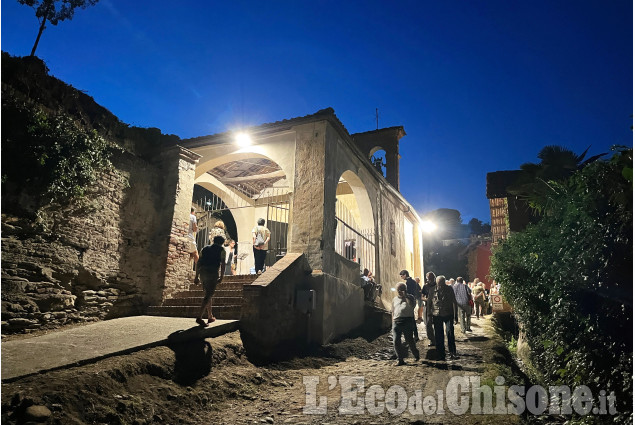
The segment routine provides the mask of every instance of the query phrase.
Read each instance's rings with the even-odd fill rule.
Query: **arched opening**
[[[368,194],[363,183],[356,174],[351,171],[345,171],[339,179],[336,194],[336,220],[337,224],[335,240],[335,252],[351,261],[358,263],[361,269],[367,268],[375,273],[375,226],[372,208]]]
[[[209,196],[204,200],[209,217],[227,217],[226,225],[229,234],[236,242],[237,274],[246,274],[255,273],[252,245],[252,230],[259,218],[265,219],[265,225],[271,233],[265,264],[267,267],[272,265],[287,252],[287,243],[289,216],[289,195],[290,189],[284,172],[278,164],[270,159],[258,154],[246,155],[242,153],[238,155],[226,155],[204,165],[213,167],[206,170],[197,168],[195,184],[205,190]]]
[[[238,239],[238,234],[236,222],[231,211],[224,202],[221,197],[199,185],[195,184],[193,194],[193,205],[196,211],[198,226],[197,245],[200,251],[210,240],[210,231],[218,221],[222,221],[225,226],[227,236],[236,242]]]
[[[370,160],[373,165],[382,175],[382,176],[386,177],[386,152],[381,146],[377,146],[370,150]]]

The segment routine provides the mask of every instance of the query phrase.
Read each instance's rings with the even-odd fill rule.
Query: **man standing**
[[[265,226],[265,219],[259,218],[257,222],[257,226],[252,229],[253,247],[255,270],[257,274],[261,274],[263,271],[268,248],[268,244],[270,237],[270,231]]]
[[[406,281],[405,283],[407,288],[407,293],[412,296],[416,303],[416,299],[421,299],[421,290],[420,286],[416,282],[416,281],[409,276],[409,272],[407,270],[403,270],[400,273],[400,278]],[[414,328],[414,337],[415,341],[419,341],[418,331],[416,325]],[[419,320],[422,318],[418,315],[417,319]]]
[[[471,332],[471,308],[470,301],[472,298],[471,290],[465,283],[463,277],[458,277],[455,284],[453,285],[460,322],[461,329],[463,333],[467,332]]]
[[[422,292],[417,300],[417,324],[418,324],[424,321],[423,316],[423,299]],[[419,287],[421,292],[422,285],[419,277],[415,277],[414,279],[416,283]]]
[[[194,283],[198,285],[200,274],[205,294],[201,306],[201,310],[195,322],[201,326],[206,327],[216,320],[212,313],[212,297],[218,284],[222,282],[226,251],[223,246],[224,240],[223,236],[216,236],[213,240],[213,245],[209,245],[204,248],[201,253],[201,257],[197,265]],[[208,315],[208,323],[203,322],[203,314],[207,311]]]
[[[485,310],[486,302],[485,298],[486,296],[482,281],[481,283],[477,277],[475,280],[475,286],[473,290],[474,300],[477,319],[481,316],[485,316]]]
[[[444,276],[438,276],[436,279],[436,285],[428,292],[428,309],[431,310],[436,340],[436,349],[440,360],[445,360],[444,331],[444,324],[448,342],[448,349],[451,359],[457,358],[454,334],[453,313],[454,305],[456,301],[453,289],[447,285]]]
[[[188,239],[190,257],[192,258],[195,264],[198,262],[199,256],[196,241],[196,235],[198,231],[196,215],[194,213],[196,208],[191,208],[188,232]]]
[[[392,299],[392,319],[393,325],[392,330],[393,344],[398,360],[397,366],[405,365],[404,358],[407,350],[402,346],[401,337],[403,335],[416,361],[419,361],[420,355],[413,338],[414,329],[416,328],[414,317],[414,308],[416,304],[414,299],[407,291],[407,287],[405,283],[399,283],[397,286],[398,295]]]
[[[427,308],[430,302],[428,296],[431,291],[436,285],[436,275],[432,272],[428,272],[426,275],[426,280],[424,285],[422,289],[423,298],[426,304],[425,312],[425,316],[426,332],[429,342],[428,346],[435,346],[435,334],[434,330],[431,310]]]

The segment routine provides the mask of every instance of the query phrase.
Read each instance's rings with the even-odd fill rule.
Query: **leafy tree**
[[[486,223],[484,223],[476,218],[472,218],[468,223],[469,231],[470,229],[470,234],[479,235],[486,234],[491,232],[491,228],[490,224]]]
[[[42,34],[48,22],[55,26],[62,21],[73,18],[75,9],[79,7],[83,9],[89,6],[95,5],[99,0],[17,0],[21,4],[26,5],[31,7],[35,10],[35,14],[40,24],[38,34],[30,55],[34,56],[37,47]]]
[[[431,271],[438,275],[444,275],[448,278],[455,278],[459,276],[468,276],[466,245],[459,243],[455,243],[445,246],[439,243],[430,250],[425,252],[424,256],[425,272]]]
[[[550,211],[537,224],[531,225],[523,232],[514,233],[496,249],[492,258],[490,274],[501,286],[502,293],[512,306],[519,321],[523,324],[532,353],[532,361],[540,370],[547,385],[588,385],[596,395],[601,390],[616,393],[618,416],[604,417],[590,415],[574,419],[570,423],[632,422],[632,377],[633,347],[632,331],[633,263],[632,259],[633,227],[632,149],[617,148],[617,153],[608,161],[597,161],[572,174],[569,179],[551,185],[554,189],[550,202]]]
[[[425,236],[423,241],[424,251],[424,262],[426,271],[432,271],[436,274],[443,274],[448,278],[452,277],[463,276],[467,275],[467,266],[466,245],[458,241],[450,242],[446,240],[459,239],[466,236],[462,222],[461,215],[458,210],[445,208],[441,208],[432,211],[424,215],[425,219],[431,220],[438,226],[437,230]]]

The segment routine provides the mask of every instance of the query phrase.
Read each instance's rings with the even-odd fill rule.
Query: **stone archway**
[[[338,182],[336,194],[336,212],[335,217],[337,224],[335,239],[335,252],[349,260],[359,263],[361,268],[375,269],[376,254],[375,249],[375,226],[373,210],[367,190],[361,179],[352,170],[346,170],[341,176]]]
[[[270,266],[284,253],[286,253],[290,189],[284,169],[261,152],[233,152],[201,162],[197,167],[195,183],[209,191],[222,200],[225,207],[231,214],[236,224],[238,253],[239,262],[238,267],[239,273],[248,274],[253,266],[252,235],[251,231],[259,218],[264,218],[271,233],[271,241],[265,265]],[[280,214],[280,210],[285,210],[288,214]]]

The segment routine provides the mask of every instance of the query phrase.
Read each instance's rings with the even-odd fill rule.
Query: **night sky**
[[[96,6],[77,11],[73,19],[45,29],[36,54],[45,61],[52,74],[88,94],[127,124],[157,128],[185,139],[310,114],[331,106],[351,134],[376,129],[375,110],[379,110],[379,128],[402,125],[408,135],[401,140],[401,192],[421,214],[437,208],[459,209],[465,223],[473,217],[490,222],[485,189],[487,172],[517,168],[524,162],[537,162],[536,154],[544,145],[559,144],[580,153],[591,144],[590,155],[606,151],[614,144],[632,146],[633,76],[633,2],[628,0],[472,1],[193,1],[101,0]],[[1,1],[1,49],[17,56],[29,55],[39,25],[32,9],[13,0]]]

